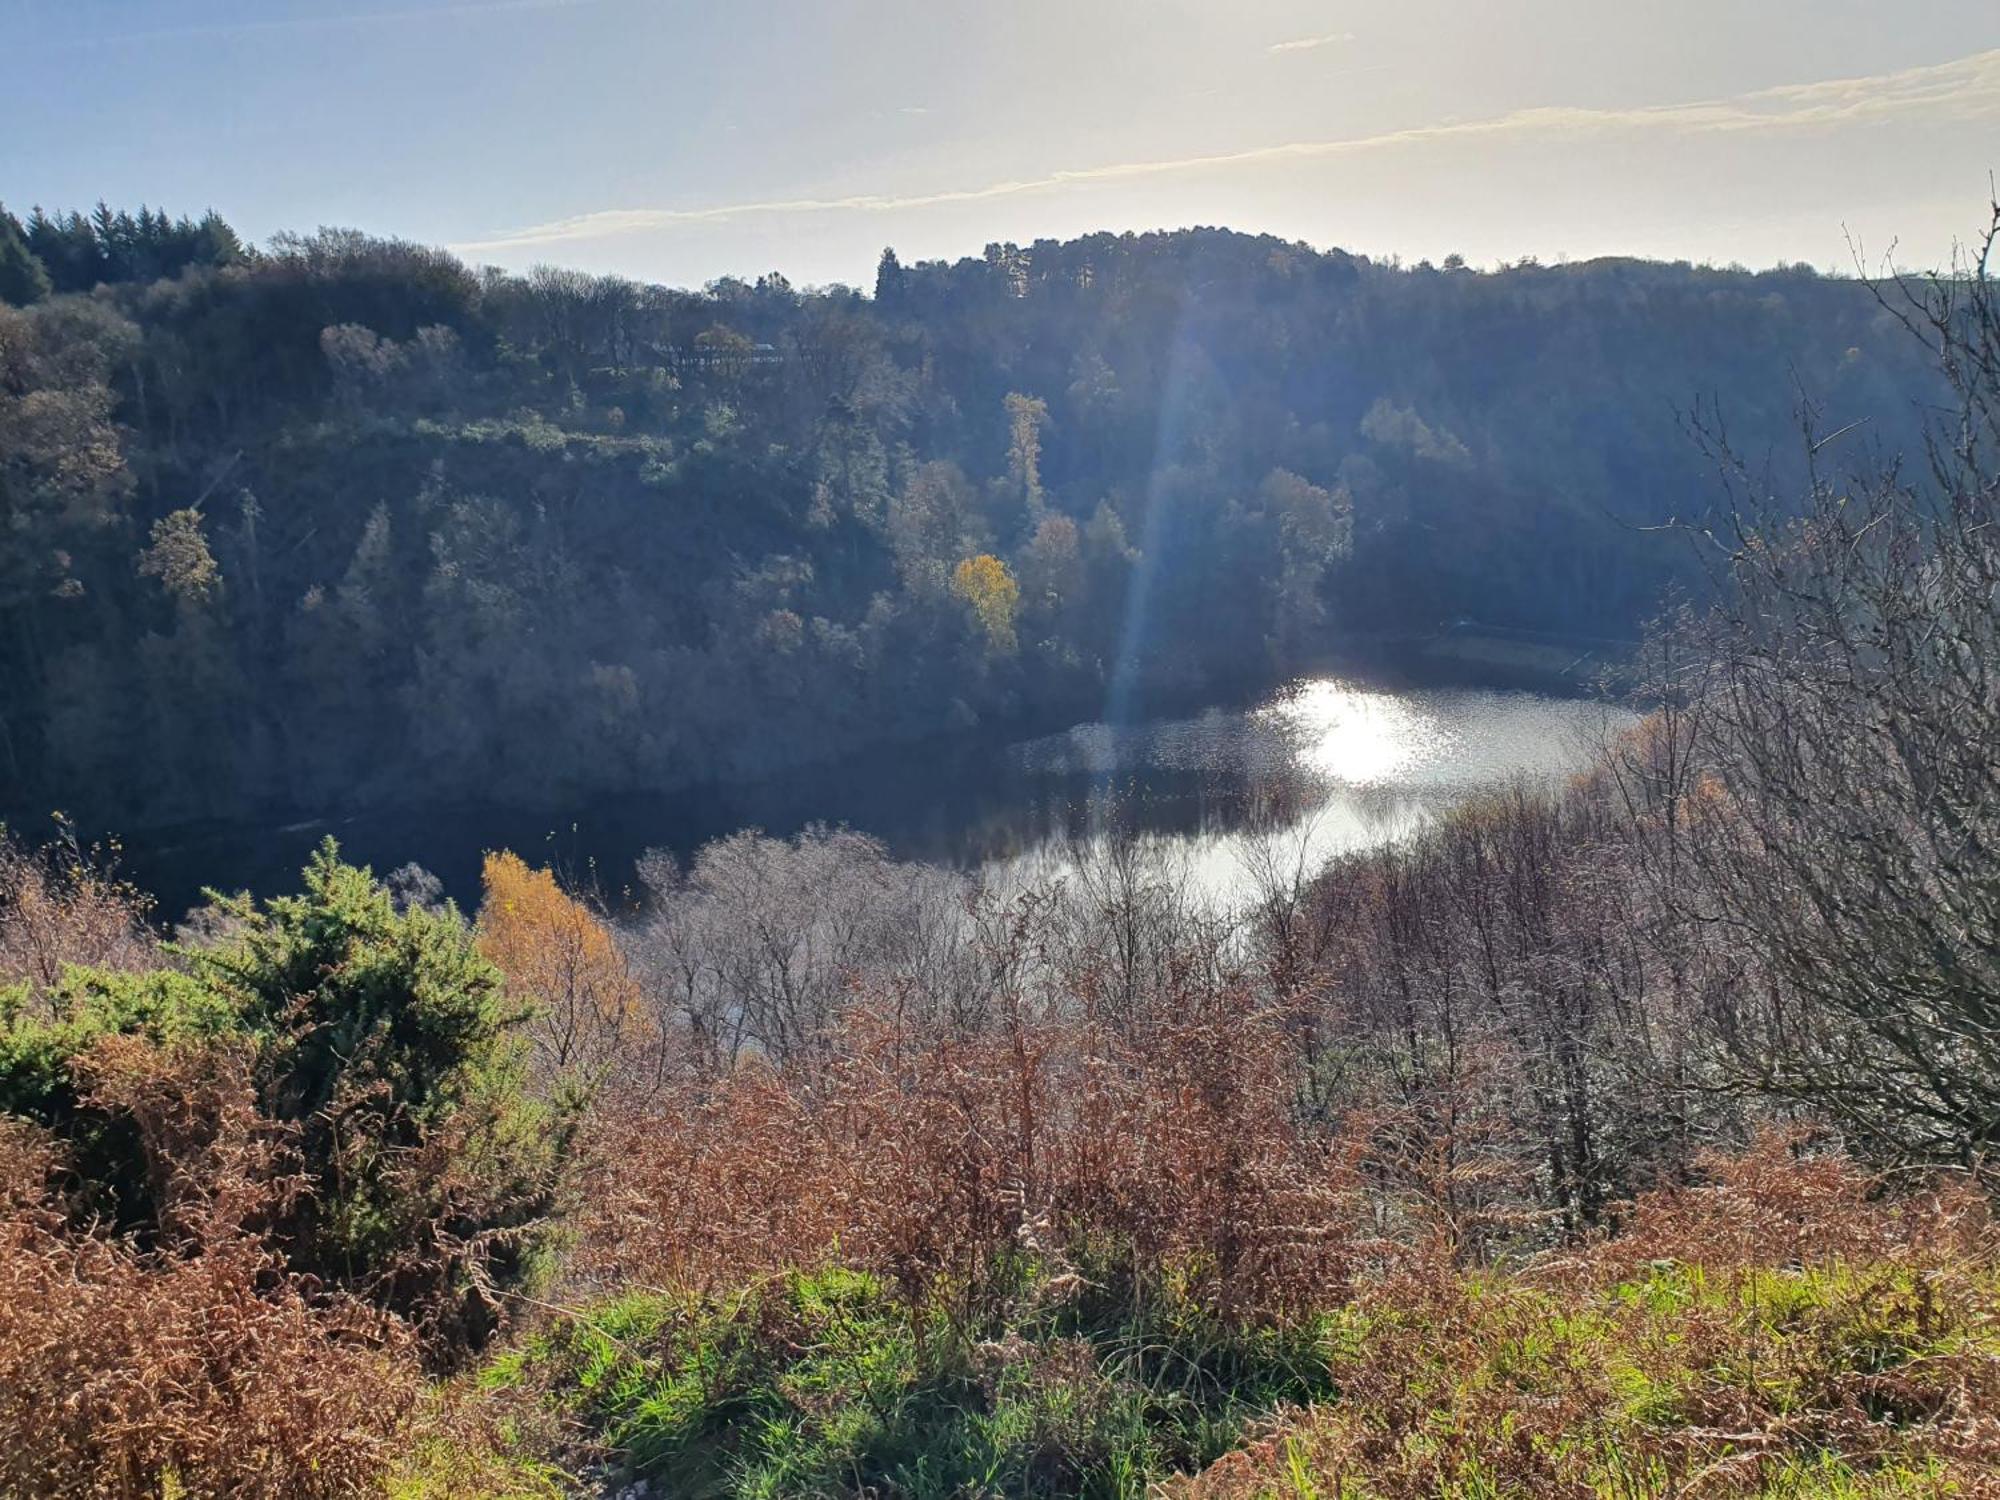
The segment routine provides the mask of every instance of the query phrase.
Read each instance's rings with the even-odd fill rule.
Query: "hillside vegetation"
[[[1157,844],[1112,832],[1025,886],[898,862],[856,831],[734,835],[681,864],[648,856],[640,899],[614,910],[552,871],[496,850],[470,918],[415,867],[381,880],[324,844],[290,896],[215,896],[166,935],[102,849],[0,840],[0,1494],[42,1497],[1047,1496],[1325,1497],[1329,1500],[1986,1496],[2000,1493],[2000,1232],[1992,1213],[2000,1093],[2000,303],[1984,265],[1874,304],[1932,355],[1952,402],[1916,463],[1832,473],[1812,414],[1802,480],[1785,490],[1713,424],[1703,430],[1725,477],[1706,597],[1652,629],[1638,661],[1650,713],[1567,786],[1493,794],[1391,845],[1287,876],[1267,860],[1247,910],[1212,909]],[[961,589],[965,624],[994,652],[1009,571],[997,556]]]
[[[1664,583],[1698,573],[1676,538],[1631,528],[1706,513],[1713,475],[1676,415],[1713,398],[1747,453],[1796,480],[1798,393],[1825,403],[1830,426],[1869,418],[1847,447],[1914,448],[1918,401],[1944,394],[1922,353],[1862,284],[1791,268],[1760,273],[1621,260],[1492,270],[1392,265],[1214,229],[998,246],[956,264],[883,262],[873,293],[727,280],[693,293],[544,269],[523,277],[472,269],[435,250],[333,230],[246,249],[223,223],[100,211],[93,217],[0,217],[0,244],[44,272],[1,281],[0,374],[0,510],[10,540],[0,570],[0,811],[39,818],[58,806],[103,829],[483,794],[528,805],[748,773],[887,741],[1024,716],[1125,717],[1203,690],[1240,690],[1330,648],[1433,633],[1449,620],[1591,638],[1634,638]]]

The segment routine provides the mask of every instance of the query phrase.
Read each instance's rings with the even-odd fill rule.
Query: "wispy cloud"
[[[1350,43],[1356,39],[1352,32],[1338,32],[1283,41],[1269,45],[1267,50],[1273,54],[1280,54],[1309,51],[1329,46]]]
[[[264,33],[360,28],[433,20],[490,16],[508,13],[557,11],[601,4],[606,0],[454,0],[440,4],[208,23],[94,34],[55,44],[58,51]]]
[[[1536,107],[1474,121],[1455,121],[1358,137],[1285,143],[1217,154],[1066,169],[1034,177],[914,194],[863,194],[832,198],[799,197],[695,207],[604,210],[546,223],[451,247],[464,256],[501,253],[669,227],[713,223],[758,216],[895,211],[1007,198],[1078,186],[1348,156],[1468,138],[1557,137],[1635,131],[1685,135],[1823,130],[1886,120],[1921,119],[1941,124],[2000,120],[2000,48],[1941,64],[1861,77],[1774,87],[1725,99],[1629,108]]]

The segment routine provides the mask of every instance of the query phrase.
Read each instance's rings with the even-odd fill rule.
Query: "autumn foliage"
[[[1618,1014],[1524,1008],[1525,974],[1563,994],[1602,952],[1585,923],[1603,879],[1601,788],[1576,788],[1564,812],[1518,803],[1483,806],[1424,843],[1335,871],[1289,941],[1272,932],[1240,962],[1173,924],[1143,925],[1121,901],[1146,895],[1143,866],[1094,887],[1101,908],[1026,897],[1005,906],[931,982],[966,987],[960,1005],[920,1004],[896,945],[851,941],[797,1048],[704,1048],[623,929],[513,855],[491,857],[476,929],[447,907],[396,910],[386,889],[322,852],[301,896],[237,909],[233,933],[180,972],[72,974],[0,1025],[0,1082],[13,1101],[0,1152],[0,1494],[290,1496],[563,1494],[594,1476],[645,1478],[668,1493],[1117,1494],[1164,1483],[1191,1497],[1974,1494],[2000,1457],[2000,1252],[1984,1194],[1969,1175],[1893,1181],[1868,1174],[1801,1129],[1665,1158],[1597,1154],[1605,1190],[1580,1213],[1570,1178],[1534,1175],[1538,1130],[1573,1123],[1531,1108],[1565,1015],[1598,1048]],[[1414,1010],[1397,993],[1451,994],[1485,920],[1497,987]],[[901,922],[931,898],[879,880]],[[1651,1164],[1656,1186],[1626,1200],[1609,1185]],[[436,1384],[483,1348],[477,1379]],[[824,877],[828,847],[792,849]],[[683,965],[723,955],[683,943]]]
[[[1467,1276],[1418,1261],[1360,1287],[1328,1332],[1339,1398],[1293,1416],[1201,1475],[1168,1487],[1181,1500],[1236,1500],[1286,1493],[1419,1500],[1434,1496],[1992,1496],[2000,1466],[2000,1248],[1985,1196],[1960,1178],[1887,1197],[1884,1184],[1836,1156],[1799,1155],[1797,1141],[1770,1133],[1744,1155],[1705,1161],[1706,1185],[1643,1194],[1622,1235],[1543,1255],[1512,1271]]]
[[[838,1262],[883,1274],[916,1306],[940,1292],[973,1305],[1024,1256],[1060,1275],[1107,1255],[1143,1296],[1193,1287],[1228,1316],[1300,1313],[1346,1284],[1362,1219],[1354,1160],[1300,1128],[1289,1109],[1281,1036],[1241,990],[1186,994],[1181,1015],[1139,1036],[1087,1022],[1013,1025],[990,1037],[923,1041],[876,1012],[851,1016],[825,1066],[746,1065],[729,1078],[691,1086],[657,1110],[608,1119],[602,1183],[586,1211],[572,1273],[601,1286],[626,1281],[717,1290],[778,1270]]]
[[[981,554],[961,560],[952,574],[953,592],[965,602],[984,634],[990,650],[999,655],[1010,655],[1016,648],[1015,620],[1020,598],[1019,585],[1004,561],[989,554]]]
[[[63,1155],[49,1138],[16,1120],[0,1119],[0,1431],[0,1493],[60,1500],[161,1494],[326,1497],[367,1494],[378,1483],[421,1388],[414,1338],[394,1317],[291,1271],[261,1231],[298,1189],[292,1139],[255,1110],[245,1060],[241,1056],[180,1054],[127,1044],[103,1046],[91,1066],[93,1100],[136,1126],[164,1196],[161,1232],[144,1241],[76,1227],[63,1196]]]
[[[531,1007],[528,1027],[541,1067],[551,1076],[574,1076],[594,1085],[616,1070],[642,1075],[658,1067],[660,1036],[643,1003],[638,983],[607,926],[577,898],[564,890],[551,870],[532,868],[511,852],[488,853],[483,866],[483,896],[477,928],[479,951],[504,974],[511,994]]]

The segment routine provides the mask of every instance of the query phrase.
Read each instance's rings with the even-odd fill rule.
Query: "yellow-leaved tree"
[[[545,1074],[576,1079],[594,1088],[615,1074],[624,1082],[641,1085],[660,1076],[662,1034],[646,1008],[640,985],[609,928],[580,901],[562,889],[552,870],[532,867],[512,852],[500,851],[486,855],[477,932],[479,951],[503,972],[511,994],[535,1007],[529,1029]]]
[[[990,650],[997,655],[1012,654],[1016,648],[1015,618],[1020,598],[1020,587],[1005,562],[990,554],[980,554],[961,561],[953,572],[953,591],[967,603],[984,632]]]

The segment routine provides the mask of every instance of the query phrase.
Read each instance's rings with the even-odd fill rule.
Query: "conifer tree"
[[[47,270],[30,249],[23,226],[15,216],[0,205],[0,302],[23,306],[36,302],[49,294],[51,285]]]

